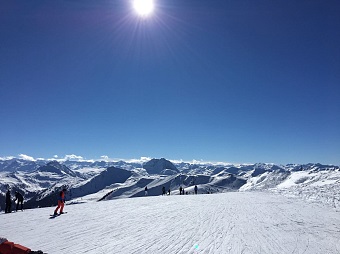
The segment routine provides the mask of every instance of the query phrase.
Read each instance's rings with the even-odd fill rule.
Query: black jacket
[[[20,202],[24,201],[23,200],[23,196],[18,192],[15,193],[15,197],[16,197],[14,201],[18,200]]]
[[[6,196],[6,202],[11,202],[11,198],[10,191],[7,191]]]

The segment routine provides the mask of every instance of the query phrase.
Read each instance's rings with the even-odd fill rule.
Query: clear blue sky
[[[170,159],[240,162],[306,163],[312,161],[340,165],[340,1],[288,0],[156,0],[155,12],[147,18],[142,19],[136,15],[129,0],[96,1],[90,0],[49,1],[5,0],[0,3],[0,156],[26,154],[36,157],[50,157],[54,155],[77,154],[89,159],[107,155],[112,158],[164,157]]]

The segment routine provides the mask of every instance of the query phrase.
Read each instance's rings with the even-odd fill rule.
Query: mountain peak
[[[63,167],[58,161],[54,160],[55,161],[51,161],[46,164],[46,166],[54,167],[60,169]]]
[[[46,164],[46,165],[39,167],[37,171],[43,172],[47,172],[54,173],[60,175],[64,175],[66,174],[72,176],[76,176],[76,174],[70,169],[66,166],[61,164],[57,161],[51,161]]]
[[[156,159],[154,158],[143,165],[143,168],[150,174],[172,175],[179,173],[179,171],[173,163],[165,159],[166,158]]]

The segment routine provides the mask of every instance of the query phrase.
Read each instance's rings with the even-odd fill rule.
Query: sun
[[[134,8],[138,15],[142,16],[143,17],[150,15],[153,12],[154,8],[154,4],[153,0],[133,0],[133,4]]]

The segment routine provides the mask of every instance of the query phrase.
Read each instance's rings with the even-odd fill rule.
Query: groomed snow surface
[[[309,203],[302,200],[264,192],[231,192],[220,194],[200,195],[144,197],[69,205],[66,204],[65,209],[68,213],[52,219],[48,216],[53,213],[54,207],[28,210],[21,212],[0,215],[0,235],[10,240],[28,247],[34,250],[42,250],[49,254],[100,253],[130,254],[135,253],[161,254],[192,253],[225,253],[294,254],[323,254],[340,253],[340,213],[333,208],[314,203]]]

